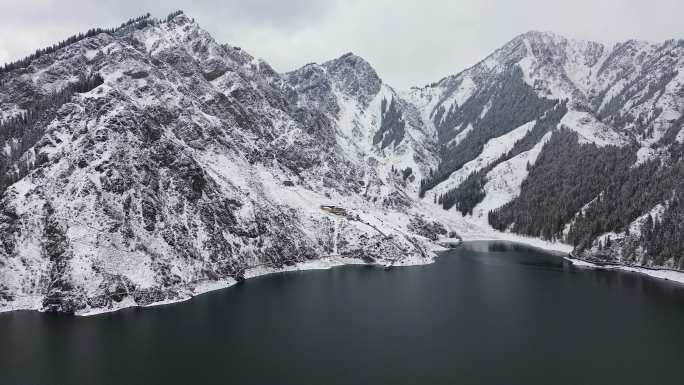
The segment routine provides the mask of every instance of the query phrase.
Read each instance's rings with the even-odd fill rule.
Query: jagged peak
[[[186,17],[183,10],[177,10],[167,15],[166,20],[167,22],[177,17],[184,16]]]
[[[567,39],[566,37],[551,31],[530,30],[517,36],[516,38],[520,38],[541,39],[546,38],[563,39]]]
[[[609,49],[632,47],[637,49],[653,43],[637,40],[628,40],[621,43],[586,40],[566,36],[552,31],[529,30],[516,36],[490,54],[483,60],[464,70],[445,77],[436,82],[428,84],[424,87],[436,87],[453,81],[463,75],[479,68],[494,66],[501,63],[515,64],[525,57],[534,56],[558,57],[568,48],[589,56],[587,60],[594,61],[597,56]]]
[[[562,54],[562,50],[571,49],[580,52],[586,52],[591,53],[602,50],[611,45],[611,43],[580,39],[563,35],[550,31],[546,31],[530,30],[515,37],[501,48],[495,52],[517,52],[525,56],[542,54],[555,56]]]
[[[527,41],[549,44],[569,43],[596,44],[601,44],[603,43],[591,40],[580,39],[564,35],[551,31],[530,30],[515,37],[512,41],[529,40]]]
[[[657,43],[645,40],[635,39],[630,39],[625,41],[612,43],[613,49],[623,49],[628,48],[638,50],[643,49],[650,46],[655,46],[659,44]]]
[[[189,24],[196,24],[195,19],[189,16],[182,10],[178,10],[169,14],[166,18],[161,20],[162,22],[174,24],[179,26],[183,26]]]
[[[334,68],[342,66],[349,66],[368,71],[371,71],[375,73],[375,70],[371,64],[366,60],[362,57],[357,55],[352,52],[348,52],[336,58],[323,63],[322,66],[328,68]]]
[[[562,42],[589,45],[602,45],[606,47],[623,46],[639,47],[640,48],[648,46],[657,46],[668,43],[681,41],[683,40],[674,38],[663,41],[655,41],[651,40],[630,38],[623,40],[597,39],[588,40],[564,35],[551,31],[530,30],[515,37],[512,41],[516,41],[522,39],[527,39],[531,41],[546,42],[548,43],[553,42],[557,43]]]
[[[350,51],[342,55],[335,59],[330,60],[329,62],[338,61],[344,61],[352,63],[356,63],[361,62],[370,65],[366,60]]]
[[[381,89],[382,81],[373,67],[364,59],[350,52],[344,54],[337,58],[321,63],[309,63],[283,75],[293,87],[308,90],[316,88],[328,92],[335,90],[358,101],[362,105],[367,105]]]
[[[333,73],[347,72],[349,74],[371,78],[381,82],[380,78],[373,66],[363,58],[351,52],[348,52],[335,59],[324,62],[321,66],[325,68],[328,72]]]
[[[314,62],[310,62],[300,67],[288,72],[284,73],[283,76],[290,79],[296,83],[300,81],[304,78],[311,79],[315,78],[320,79],[325,78],[326,70],[321,64]]]
[[[350,52],[343,55],[336,59],[331,60],[322,64],[322,66],[342,91],[348,94],[356,97],[364,104],[368,102],[370,98],[379,92],[382,84],[382,80],[370,63],[361,57]]]

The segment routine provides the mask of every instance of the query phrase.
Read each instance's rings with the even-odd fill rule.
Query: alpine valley
[[[565,38],[551,33],[530,32],[517,37],[473,67],[429,85],[400,92],[384,82],[368,62],[352,54],[283,74],[239,48],[217,42],[188,15],[178,11],[161,20],[145,15],[113,29],[94,29],[0,68],[0,312],[22,309],[87,314],[179,301],[265,273],[353,263],[398,266],[431,263],[437,251],[462,240],[506,239],[562,251],[584,262],[675,273],[684,267],[684,39],[655,43],[629,41],[610,46]]]

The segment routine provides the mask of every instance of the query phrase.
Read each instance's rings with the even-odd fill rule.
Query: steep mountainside
[[[236,47],[218,44],[192,20],[180,12],[163,21],[144,18],[119,29],[90,36],[35,59],[25,67],[1,73],[0,107],[3,114],[4,179],[0,220],[0,306],[6,309],[29,308],[68,312],[89,312],[182,299],[197,292],[229,284],[268,269],[280,269],[325,257],[388,264],[424,263],[432,258],[429,239],[419,235],[431,223],[418,217],[420,203],[414,200],[422,173],[436,164],[435,135],[423,126],[418,111],[385,85],[367,63],[353,54],[283,75]],[[336,215],[321,210],[320,205],[343,205],[348,215]]]
[[[115,29],[90,31],[0,70],[0,310],[25,309],[87,313],[180,300],[266,272],[347,263],[402,265],[430,262],[439,242],[460,235],[466,238],[512,238],[514,233],[571,243],[579,256],[630,264],[682,267],[684,250],[682,164],[684,78],[680,74],[684,58],[684,41],[669,41],[659,45],[631,41],[611,47],[535,32],[519,36],[476,66],[428,86],[400,93],[388,86],[365,60],[352,54],[283,74],[237,47],[218,43],[189,16],[177,11],[162,21],[144,15]]]
[[[571,40],[550,33],[530,32],[516,38],[474,67],[425,87],[412,89],[408,98],[421,108],[424,120],[435,126],[439,136],[441,162],[421,184],[421,196],[488,222],[498,229],[567,242],[576,246],[576,253],[586,258],[619,263],[684,268],[684,235],[680,203],[684,196],[681,149],[684,136],[684,40],[672,40],[659,44],[631,41],[609,47],[598,43]]]

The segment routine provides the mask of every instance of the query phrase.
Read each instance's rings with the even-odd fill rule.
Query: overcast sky
[[[212,34],[217,41],[239,46],[270,63],[279,71],[288,71],[310,62],[321,62],[350,51],[367,59],[386,82],[400,88],[429,83],[473,65],[492,51],[519,34],[531,30],[551,31],[574,38],[611,42],[634,38],[655,41],[684,37],[684,0],[576,0],[572,1],[526,0],[426,0],[412,1],[390,0],[128,0],[105,1],[85,0],[0,0],[0,63],[17,59],[68,36],[97,26],[108,27],[120,24],[123,20],[149,12],[160,18],[176,9],[182,9]]]

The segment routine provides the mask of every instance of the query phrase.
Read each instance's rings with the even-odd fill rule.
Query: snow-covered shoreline
[[[630,266],[606,265],[599,265],[571,257],[572,246],[561,243],[545,241],[537,238],[527,237],[509,233],[494,232],[486,235],[469,235],[463,237],[463,242],[496,241],[510,242],[544,250],[548,252],[564,254],[563,258],[577,267],[591,269],[618,270],[642,274],[658,279],[684,284],[684,272],[665,269],[649,269]],[[211,292],[231,287],[237,284],[236,280],[231,279],[224,281],[202,281],[183,292],[181,297],[174,299],[169,299],[145,305],[136,304],[130,296],[126,298],[115,307],[104,309],[88,309],[74,314],[79,317],[88,317],[110,313],[132,308],[150,308],[179,303],[188,301],[195,297]],[[297,263],[293,265],[280,268],[271,267],[263,265],[247,269],[244,275],[246,279],[261,277],[273,274],[302,271],[327,270],[337,267],[355,265],[363,265],[379,267],[387,267],[384,263],[368,263],[360,259],[337,256],[327,256],[320,259]],[[18,302],[16,306],[0,309],[0,314],[15,311],[40,311],[41,298],[37,295]],[[429,258],[411,258],[394,263],[391,267],[404,267],[428,265],[434,263],[436,254]],[[431,251],[448,251],[448,249],[436,245]]]
[[[536,238],[520,236],[515,234],[507,233],[495,232],[493,236],[476,236],[464,237],[463,242],[482,241],[503,241],[516,243],[541,249],[550,252],[563,254],[563,258],[571,263],[575,266],[580,268],[610,270],[616,270],[646,275],[653,278],[677,283],[678,284],[684,284],[684,272],[675,270],[660,268],[646,268],[634,266],[618,265],[599,265],[572,257],[573,246],[557,242],[553,243]]]
[[[473,241],[506,241],[525,245],[551,252],[563,254],[564,259],[570,262],[577,267],[591,269],[614,270],[642,274],[657,279],[673,282],[680,284],[684,284],[684,272],[680,271],[662,268],[645,268],[636,266],[616,265],[599,265],[572,257],[573,246],[557,242],[553,243],[536,238],[522,236],[514,234],[496,232],[494,236],[489,237],[485,236],[464,237],[464,242]]]
[[[337,256],[332,256],[304,262],[300,262],[293,265],[280,268],[269,267],[264,265],[246,269],[244,276],[247,279],[261,277],[274,274],[303,271],[328,270],[337,267],[356,265],[361,265],[379,267],[385,267],[386,265],[379,263],[368,263],[360,259]],[[102,314],[110,313],[130,308],[147,308],[167,305],[189,301],[193,298],[207,293],[231,287],[239,283],[232,279],[228,281],[204,281],[193,288],[186,296],[176,299],[169,299],[142,306],[136,304],[131,301],[131,305],[108,309],[95,309],[91,311],[79,312],[74,315],[81,317],[87,317]],[[410,258],[391,265],[394,267],[405,267],[425,265],[434,263],[434,258],[422,259]]]
[[[194,297],[215,291],[228,288],[238,284],[236,280],[231,279],[224,281],[206,281],[198,282],[192,287],[181,291],[181,298],[169,299],[144,305],[136,304],[131,297],[126,297],[113,308],[89,308],[74,314],[79,317],[88,317],[111,313],[130,308],[147,308],[156,307],[189,301]],[[328,256],[315,260],[297,263],[295,265],[276,268],[263,265],[246,269],[244,277],[248,279],[274,274],[300,271],[321,270],[328,270],[336,267],[352,265],[366,265],[386,268],[387,264],[379,263],[368,263],[360,259],[337,256]],[[518,243],[552,252],[569,252],[567,245],[548,242],[538,239],[520,236],[513,234],[492,232],[492,234],[482,235],[470,235],[463,237],[463,242],[480,241],[502,241]],[[0,308],[0,314],[15,311],[40,311],[42,298],[38,296],[31,296],[15,302],[13,307]],[[432,254],[430,258],[424,258],[418,257],[405,259],[391,264],[392,267],[404,267],[428,265],[434,263],[436,252],[449,250],[436,244],[431,250]]]
[[[236,280],[231,279],[224,281],[206,281],[198,282],[197,285],[183,292],[181,297],[174,299],[169,299],[144,305],[137,304],[129,297],[125,298],[113,308],[106,308],[86,309],[73,315],[80,317],[88,317],[110,313],[132,308],[150,308],[179,303],[188,301],[195,297],[211,292],[228,288],[238,284]],[[273,274],[302,271],[323,270],[328,270],[336,267],[356,265],[364,265],[378,267],[387,267],[381,263],[367,263],[361,259],[332,256],[299,263],[281,268],[277,268],[265,266],[259,266],[247,269],[244,275],[246,279],[256,278]],[[36,311],[41,312],[41,296],[31,296],[19,301],[13,306],[5,308],[0,308],[0,314],[16,311]],[[427,265],[435,262],[433,258],[409,258],[392,264],[392,267],[405,267]]]
[[[621,271],[642,274],[657,279],[674,282],[680,284],[684,284],[684,272],[667,269],[659,269],[620,265],[599,265],[569,256],[563,257],[575,266],[580,268],[604,270],[617,270]]]
[[[475,233],[471,234],[462,234],[462,238],[463,242],[482,241],[499,241],[510,242],[528,246],[550,252],[557,253],[570,254],[574,248],[570,245],[559,242],[552,242],[537,238],[506,232],[500,232],[490,228],[492,230],[483,234],[479,234]]]

